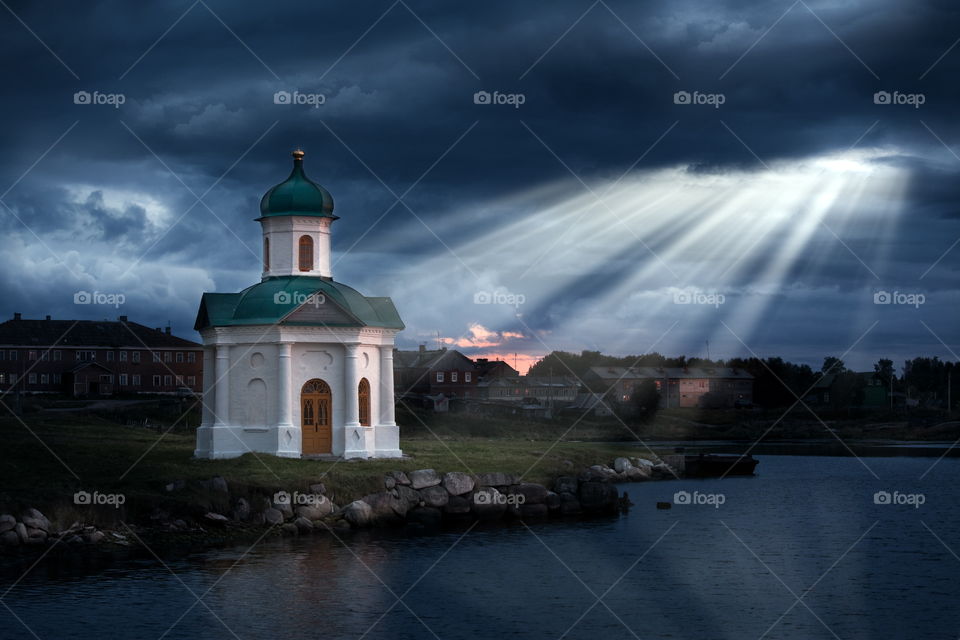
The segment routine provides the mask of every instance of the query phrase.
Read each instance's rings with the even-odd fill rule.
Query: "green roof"
[[[366,297],[347,285],[329,279],[313,276],[282,276],[269,278],[238,293],[204,293],[201,302],[194,328],[198,331],[206,327],[278,324],[309,326],[362,326],[403,329],[404,325],[390,298],[380,297]],[[294,311],[302,306],[309,307],[318,299],[325,304],[331,302],[345,314],[336,320],[325,322],[321,321],[301,322],[284,320]]]
[[[331,194],[323,187],[309,179],[305,174],[303,168],[303,151],[293,151],[294,166],[290,176],[283,182],[271,188],[263,197],[260,204],[261,216],[266,217],[295,215],[320,217],[337,218],[333,213],[334,203]]]

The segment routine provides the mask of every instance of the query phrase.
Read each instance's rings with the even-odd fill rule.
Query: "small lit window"
[[[37,359],[37,352],[34,350],[29,350],[28,353],[28,360],[32,361]]]
[[[444,382],[444,372],[440,371],[439,370],[436,374],[436,381],[439,382]]]
[[[140,362],[140,352],[138,351],[133,351],[132,354],[132,360],[135,364]]]
[[[469,384],[472,380],[472,373],[470,372],[465,372],[464,375],[464,381]]]
[[[132,385],[135,386],[139,387],[141,384],[141,376],[139,375],[133,375],[132,378]]]
[[[49,382],[49,378],[48,374],[41,374],[40,379],[41,384],[45,385],[50,383]]]
[[[153,378],[153,386],[156,387],[160,387],[161,385],[161,376],[159,375],[154,375]]]
[[[303,272],[308,272],[313,270],[313,239],[309,236],[304,235],[299,238],[299,270]]]
[[[110,362],[114,361],[114,352],[110,351],[109,350],[106,354],[106,359],[109,363]]]
[[[36,384],[37,380],[37,374],[31,372],[28,376],[28,383],[31,384]]]
[[[451,382],[458,382],[458,372],[454,371],[455,372],[451,372]]]
[[[190,363],[194,363],[196,360],[196,353],[194,352],[188,352],[187,355],[187,362]]]
[[[128,383],[128,378],[127,374],[120,374],[119,377],[119,384],[122,386],[126,386]]]
[[[164,378],[164,386],[168,387],[172,385],[172,376],[170,375],[165,375]]]
[[[155,364],[160,362],[160,354],[155,352],[153,353],[152,354],[152,360]]]
[[[183,363],[184,361],[184,356],[183,352],[176,352],[176,362],[179,363]]]
[[[172,362],[172,352],[164,352],[163,359],[165,363],[169,363]]]
[[[128,361],[127,360],[127,351],[120,351],[119,354],[119,361],[124,362]]]
[[[49,350],[44,350],[46,351],[41,352],[41,360],[44,361],[49,361],[50,357],[49,356]]]
[[[195,376],[187,376],[187,385],[191,387],[195,387],[196,381]]]

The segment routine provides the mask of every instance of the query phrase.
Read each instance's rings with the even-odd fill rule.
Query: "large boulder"
[[[14,530],[18,536],[19,540],[21,544],[26,544],[29,537],[26,526],[22,522],[18,522],[15,526]]]
[[[214,512],[207,512],[204,516],[205,521],[209,524],[217,526],[224,526],[230,521],[227,517],[221,514]]]
[[[324,483],[320,482],[309,485],[309,489],[311,493],[318,494],[326,494],[326,488]]]
[[[477,484],[482,487],[496,487],[507,486],[517,484],[519,480],[514,474],[510,474],[499,472],[491,472],[487,473],[481,473],[477,475]]]
[[[411,481],[406,473],[402,471],[393,471],[388,473],[385,475],[390,477],[394,480],[395,486],[410,486]]]
[[[301,516],[296,518],[293,522],[294,526],[298,529],[299,533],[308,533],[313,530],[313,526],[310,520],[305,517]]]
[[[617,472],[604,465],[593,465],[581,473],[579,477],[581,482],[598,481],[608,481],[614,479],[617,474]]]
[[[481,519],[496,519],[501,517],[507,509],[507,502],[504,495],[499,492],[495,487],[484,487],[471,494],[471,507],[476,516]]]
[[[518,503],[522,505],[544,504],[548,493],[546,487],[533,483],[522,483],[516,487],[516,494],[523,497]]]
[[[41,530],[45,532],[50,532],[52,527],[50,522],[42,513],[35,509],[29,507],[21,516],[20,521],[23,522],[25,526]]]
[[[37,545],[45,543],[47,541],[48,535],[44,530],[31,527],[26,527],[27,535],[27,544]]]
[[[298,515],[305,517],[311,520],[318,520],[330,514],[335,510],[335,506],[330,499],[323,495],[318,493],[313,495],[312,500],[306,504],[300,505],[295,510]]]
[[[244,498],[239,498],[235,503],[233,511],[233,518],[238,521],[246,521],[250,519],[251,509],[249,502]]]
[[[625,473],[629,471],[633,466],[629,459],[625,457],[619,457],[614,460],[614,470],[618,473]]]
[[[398,507],[402,512],[397,515],[404,515],[408,510],[420,505],[422,500],[420,492],[411,488],[410,486],[399,485],[393,490],[398,499]]]
[[[362,528],[367,527],[373,524],[373,510],[369,504],[363,500],[356,500],[345,507],[343,511],[343,517],[353,528]]]
[[[616,487],[607,482],[582,482],[579,487],[578,496],[582,510],[588,513],[613,513],[617,512],[619,495]]]
[[[271,507],[276,510],[280,511],[286,520],[293,517],[293,509],[291,504],[290,495],[284,492],[279,492],[271,502]]]
[[[425,507],[441,508],[449,502],[450,495],[444,487],[438,485],[421,489],[419,493]]]
[[[469,514],[471,510],[471,501],[469,496],[450,496],[447,503],[443,508],[443,513],[454,515],[460,515]]]
[[[284,523],[284,514],[279,510],[272,507],[263,510],[263,517],[266,524],[273,525],[278,525]]]
[[[219,476],[213,476],[208,482],[208,488],[214,491],[224,493],[229,493],[228,485],[226,481],[223,477]]]
[[[469,474],[461,472],[448,472],[443,475],[442,481],[442,485],[451,496],[458,496],[470,493],[475,488],[475,481]]]
[[[640,467],[632,467],[626,472],[627,480],[633,482],[646,480],[651,477],[651,471],[652,467],[642,466]]]
[[[645,458],[641,458],[633,458],[632,461],[633,466],[638,467],[644,467],[650,469],[652,469],[655,463]]]
[[[409,477],[411,487],[418,490],[428,487],[439,485],[442,480],[435,470],[431,469],[424,469],[410,472]]]
[[[0,534],[14,529],[17,521],[15,517],[8,514],[0,515]]]
[[[569,492],[558,493],[560,501],[559,510],[561,514],[566,516],[573,515],[579,515],[581,512],[581,506],[577,495]]]
[[[558,494],[552,491],[548,491],[545,499],[545,503],[550,511],[555,511],[559,510],[561,503],[560,498]]]
[[[371,511],[370,516],[372,524],[390,524],[398,522],[406,513],[407,509],[407,505],[399,500],[393,493],[384,491],[362,497],[362,501],[369,505]]]
[[[11,529],[0,533],[0,546],[16,546],[20,544],[20,540],[19,536],[16,531]]]
[[[562,476],[555,479],[553,490],[558,494],[567,493],[576,494],[578,487],[578,482],[577,478],[570,476]]]

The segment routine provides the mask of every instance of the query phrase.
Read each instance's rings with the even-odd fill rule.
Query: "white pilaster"
[[[359,417],[359,398],[358,387],[359,383],[358,370],[358,348],[357,344],[345,344],[344,380],[345,396],[345,425],[347,428],[360,426]]]
[[[379,425],[386,426],[395,426],[394,368],[393,359],[393,345],[383,345],[379,347],[380,353],[380,396]]]
[[[278,347],[278,413],[277,417],[278,427],[292,427],[291,382],[291,366],[292,348],[290,342],[281,342]]]
[[[216,366],[214,386],[215,388],[215,406],[214,410],[215,426],[224,426],[229,425],[229,376],[230,364],[229,345],[216,345]]]
[[[214,351],[212,347],[206,346],[203,349],[203,370],[202,380],[203,384],[202,388],[203,392],[202,410],[202,418],[201,427],[208,427],[213,425],[215,421],[213,408],[210,403],[213,402],[214,362]]]

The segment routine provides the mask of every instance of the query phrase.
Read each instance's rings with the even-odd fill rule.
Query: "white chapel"
[[[262,281],[238,293],[204,293],[195,326],[203,341],[203,418],[197,433],[196,458],[231,458],[255,451],[286,457],[331,456],[349,458],[400,457],[399,432],[394,413],[393,352],[395,335],[405,328],[390,297],[368,297],[333,279],[331,269],[331,227],[336,217],[331,193],[305,176],[302,150],[293,151],[293,170],[286,180],[270,189],[261,199],[259,221],[262,228],[263,266]]]

